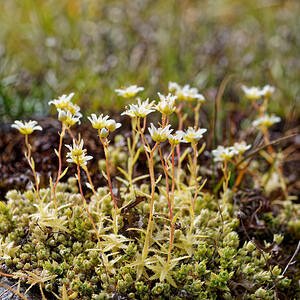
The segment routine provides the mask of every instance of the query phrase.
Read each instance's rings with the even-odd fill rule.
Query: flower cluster
[[[204,128],[202,129],[200,129],[200,128],[196,130],[192,127],[189,127],[186,132],[182,131],[177,131],[177,134],[181,135],[186,141],[187,142],[196,145],[198,142],[203,136],[203,134],[208,130]]]
[[[247,145],[245,141],[241,141],[243,142],[235,142],[233,146],[227,147],[226,147],[219,145],[217,148],[217,149],[212,150],[212,153],[214,157],[214,161],[217,162],[229,161],[234,155],[243,154],[243,153],[251,148],[251,144]]]
[[[33,131],[38,130],[42,131],[43,130],[41,126],[37,125],[37,122],[35,121],[31,121],[23,123],[22,121],[17,121],[17,120],[13,122],[16,123],[10,126],[18,130],[19,130],[20,133],[27,135],[33,133]]]
[[[138,99],[138,104],[129,104],[129,108],[126,108],[126,111],[121,114],[122,115],[127,115],[133,118],[134,117],[141,117],[143,118],[152,112],[156,111],[153,108],[154,102],[153,100],[150,104],[148,99],[142,102],[140,101],[142,100]]]
[[[258,128],[262,130],[268,129],[270,127],[274,124],[279,122],[281,121],[280,117],[274,115],[268,116],[270,115],[266,114],[262,116],[253,121],[252,124],[253,126]]]
[[[251,144],[247,145],[245,141],[241,141],[243,142],[235,142],[232,148],[238,152],[239,154],[243,154],[243,153],[251,148]]]
[[[115,91],[118,95],[123,97],[126,98],[131,98],[135,96],[136,96],[137,93],[144,90],[144,88],[142,87],[137,87],[137,85],[131,85],[131,86],[119,89],[115,89]]]
[[[163,127],[157,128],[151,123],[150,127],[148,129],[151,136],[154,141],[158,142],[162,142],[166,141],[173,130],[174,129],[170,129],[170,126],[172,125],[167,125],[166,127],[162,128]]]
[[[67,162],[79,164],[81,166],[85,166],[87,163],[87,161],[92,159],[94,157],[90,156],[87,156],[86,153],[87,149],[83,149],[83,140],[82,140],[77,144],[75,140],[73,140],[73,147],[70,145],[64,145],[70,150],[67,154]]]
[[[230,160],[233,156],[239,153],[235,148],[231,147],[226,147],[219,145],[217,148],[217,149],[212,150],[212,153],[214,157],[214,161],[217,162],[221,162]]]
[[[161,95],[163,94],[158,93],[160,99],[159,103],[155,106],[155,109],[165,115],[169,115],[173,113],[176,110],[175,101],[177,98],[177,96],[172,96],[170,92],[167,96]]]
[[[245,94],[246,97],[250,100],[256,100],[262,98],[260,97],[270,98],[270,96],[274,93],[275,89],[273,86],[267,85],[266,85],[261,89],[258,87],[251,87],[249,88],[244,85],[242,85],[242,89]]]
[[[174,82],[169,82],[169,86],[168,87],[170,92],[175,94],[177,97],[178,101],[186,101],[190,102],[196,100],[200,101],[198,102],[203,102],[205,101],[205,97],[201,94],[199,93],[197,88],[193,88],[188,85],[188,84],[181,87],[178,83]]]
[[[95,129],[99,130],[101,137],[105,137],[108,135],[109,131],[112,132],[121,127],[121,123],[117,123],[115,120],[111,119],[110,120],[108,115],[105,116],[104,117],[102,113],[101,115],[97,117],[96,114],[91,114],[91,117],[88,117],[88,118],[92,125]]]
[[[72,103],[71,100],[74,95],[74,93],[70,93],[69,95],[65,95],[65,94],[61,96],[57,99],[52,100],[48,102],[49,105],[54,104],[58,112],[58,119],[68,127],[72,126],[76,123],[80,124],[80,119],[83,115],[79,112],[81,108],[77,105]]]
[[[187,142],[184,137],[185,135],[183,131],[176,131],[176,133],[174,134],[169,134],[168,138],[169,142],[172,146],[175,146],[181,143],[187,143]]]

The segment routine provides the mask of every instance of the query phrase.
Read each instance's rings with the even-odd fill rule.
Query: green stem
[[[178,160],[178,164],[177,181],[177,189],[180,190],[180,177],[181,165],[181,161],[180,157],[181,157],[180,145],[179,143],[176,147],[176,149]],[[179,121],[178,130],[182,130],[183,124],[183,117],[182,112],[183,102],[181,102],[176,110],[176,113],[178,117]]]
[[[167,198],[169,210],[171,226],[170,237],[170,241],[168,255],[167,264],[169,264],[171,256],[171,252],[173,243],[174,230],[173,217],[172,209],[172,205],[170,201],[169,188],[169,180],[167,170],[167,159],[165,163],[164,161],[161,148],[159,142],[158,147],[160,155],[161,161],[163,168],[166,180],[166,186]]]
[[[58,153],[59,164],[59,168],[56,182],[55,183],[53,189],[53,196],[55,207],[55,214],[57,214],[57,207],[56,190],[57,185],[60,179],[61,172],[62,168],[62,161],[61,156],[62,144],[63,138],[65,134],[65,128],[66,130],[64,123],[62,123],[62,130],[60,134],[59,148]]]
[[[39,188],[38,179],[36,174],[34,165],[32,164],[31,159],[34,160],[31,157],[31,146],[28,141],[28,134],[25,134],[25,143],[28,150],[27,158],[29,165],[32,170],[34,176],[36,188],[37,195],[39,202],[40,206],[41,205],[41,201],[39,193]],[[26,155],[25,156],[26,158]]]
[[[146,234],[144,247],[142,253],[142,258],[145,259],[147,258],[149,245],[150,230],[152,226],[153,217],[154,209],[154,203],[155,183],[154,171],[153,162],[153,151],[150,152],[149,166],[149,170],[151,182],[151,194],[150,211]]]
[[[144,131],[144,127],[142,131],[140,124],[140,117],[137,124],[138,128],[139,133],[140,132],[143,144],[147,158],[149,166],[149,171],[151,183],[151,193],[150,210],[149,217],[146,234],[144,247],[142,253],[142,259],[144,260],[146,259],[148,254],[149,242],[150,232],[152,225],[154,210],[154,203],[155,183],[154,169],[153,158],[153,153],[158,144],[159,143],[156,143],[152,150],[151,150],[149,145],[145,138],[145,137],[143,133]],[[150,151],[150,153],[148,153],[148,148]]]
[[[193,206],[192,204],[193,211],[194,213],[195,205],[198,193],[198,189],[197,172],[197,159],[198,155],[197,150],[197,145],[195,144],[193,145],[192,143],[193,152],[194,152],[193,169],[195,184],[195,193],[193,201]]]
[[[129,182],[129,186],[132,191],[133,187],[132,189],[133,172],[134,164],[135,151],[137,143],[138,137],[139,137],[139,133],[136,133],[136,124],[137,120],[136,117],[131,119],[132,127],[132,144],[130,148],[130,156],[128,160],[128,168]]]
[[[92,191],[94,195],[94,196],[98,198],[98,196],[96,192],[93,184],[91,178],[90,174],[87,168],[85,167],[84,169],[88,178],[89,183],[91,186]],[[78,146],[79,142],[78,139],[75,137],[70,129],[70,127],[67,127],[67,129],[69,133],[73,140],[75,140],[75,141]]]
[[[171,194],[172,192],[171,203],[172,207],[174,207],[175,202],[174,200],[175,196],[174,198],[175,186],[175,159],[174,146],[172,146],[172,151],[171,149],[172,157],[172,181]]]
[[[222,170],[224,175],[225,180],[224,191],[223,189],[224,196],[223,194],[224,210],[227,203],[227,197],[228,185],[230,178],[230,173],[231,172],[227,173],[227,161],[225,160],[222,166]]]
[[[99,132],[99,137],[104,149],[105,156],[106,162],[106,168],[107,178],[110,190],[111,196],[113,200],[115,208],[113,219],[113,224],[114,232],[116,235],[118,231],[117,224],[117,218],[118,206],[115,198],[113,193],[111,181],[109,169],[108,150],[108,146],[107,139],[103,140],[100,134],[100,129]]]

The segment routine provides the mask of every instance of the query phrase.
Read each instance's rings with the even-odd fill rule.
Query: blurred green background
[[[233,74],[223,99],[230,103],[242,101],[245,107],[249,105],[242,95],[240,88],[241,84],[262,86],[268,83],[275,86],[277,90],[272,102],[272,111],[283,116],[293,106],[299,105],[300,0],[253,0],[249,1],[231,0],[204,0],[200,1],[186,0],[117,0],[46,0],[1,0],[0,8],[0,119],[7,121],[32,115],[43,116],[49,113],[48,101],[64,93],[75,92],[75,102],[82,106],[83,112],[118,111],[122,110],[125,103],[115,94],[114,89],[131,84],[137,84],[145,87],[142,97],[157,98],[156,91],[167,91],[168,81],[176,81],[181,84],[189,83],[199,88],[205,95],[212,104],[217,90],[226,75]]]

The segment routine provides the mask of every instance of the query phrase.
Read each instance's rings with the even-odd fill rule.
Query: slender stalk
[[[178,165],[177,182],[177,188],[179,191],[180,187],[180,183],[179,185],[180,179],[181,162],[180,158],[181,156],[180,145],[179,143],[176,147],[176,149],[178,160]],[[181,102],[176,110],[176,113],[178,117],[179,121],[178,130],[182,130],[183,126],[183,117],[182,112],[183,102]]]
[[[100,238],[98,232],[98,231],[92,218],[88,209],[87,204],[85,198],[83,194],[81,180],[81,176],[79,160],[78,158],[77,167],[78,183],[84,207],[87,213],[94,230],[95,230],[95,232],[100,246]]]
[[[222,170],[224,175],[225,182],[223,191],[224,195],[223,202],[224,200],[224,209],[227,202],[227,197],[228,185],[230,177],[230,172],[228,176],[227,171],[227,161],[225,160],[222,166]]]
[[[153,162],[153,151],[150,152],[149,163],[149,170],[151,182],[151,194],[150,211],[146,234],[144,247],[142,253],[142,258],[145,260],[148,254],[149,242],[150,230],[152,226],[153,217],[154,209],[154,203],[155,183],[154,171]]]
[[[59,164],[59,168],[56,182],[55,183],[53,189],[53,196],[55,207],[55,214],[57,214],[57,207],[56,190],[57,185],[60,179],[61,172],[62,168],[62,163],[61,154],[62,144],[63,138],[65,134],[65,130],[66,128],[63,122],[62,123],[62,130],[60,134],[59,148],[58,153]]]
[[[259,106],[255,101],[254,99],[252,102],[253,107],[259,112],[259,116],[263,116],[263,110],[262,106]]]
[[[67,129],[71,137],[71,138],[75,140],[76,144],[78,144],[78,140],[73,134],[70,128],[71,127],[67,127]]]
[[[171,154],[172,156],[172,182],[171,193],[172,195],[171,200],[171,204],[173,208],[174,206],[174,200],[175,184],[175,159],[174,146],[172,146]]]
[[[201,105],[201,104],[199,101],[198,103],[194,109],[195,121],[195,130],[199,129],[198,128],[199,120],[199,112]]]
[[[169,251],[168,254],[167,264],[170,262],[172,246],[173,245],[174,227],[173,220],[172,205],[170,201],[169,186],[169,180],[167,170],[167,161],[165,162],[163,158],[162,151],[159,142],[158,147],[160,155],[161,161],[165,175],[166,181],[166,186],[167,198],[169,210],[171,226],[170,237]]]
[[[197,159],[198,155],[197,150],[197,146],[196,144],[192,144],[193,152],[194,152],[193,169],[195,184],[195,193],[193,201],[193,205],[192,206],[194,212],[195,206],[195,205],[198,193],[198,189],[197,172]]]
[[[90,174],[86,166],[83,167],[83,168],[85,171],[90,185],[93,193],[97,198],[98,195],[96,193],[94,186],[92,182]]]
[[[145,126],[144,124],[143,130],[141,129],[140,122],[140,117],[138,120],[137,126],[138,124],[138,130],[141,135],[142,142],[144,147],[145,153],[149,163],[150,159],[150,157],[147,149],[151,150],[150,149],[150,146],[146,139],[144,135]]]
[[[91,178],[89,171],[86,167],[84,169],[88,178],[89,183],[91,187],[92,191],[94,195],[94,196],[98,197],[97,193],[96,192],[93,184]],[[71,127],[67,127],[67,129],[72,139],[75,140],[75,141],[78,146],[79,142],[78,139],[74,136],[70,128]]]
[[[99,137],[104,149],[105,156],[106,162],[106,168],[107,178],[110,190],[111,196],[113,200],[115,208],[113,219],[113,224],[114,232],[116,235],[118,231],[117,226],[117,218],[118,206],[115,198],[113,193],[111,181],[109,169],[108,150],[108,145],[106,136],[104,141],[100,134],[100,130],[98,130],[99,134]]]
[[[201,104],[199,101],[195,107],[193,106],[189,103],[188,104],[188,105],[192,110],[194,112],[195,120],[194,126],[195,130],[197,130],[199,122],[199,110],[201,106]]]
[[[151,195],[150,208],[149,219],[145,238],[145,242],[144,247],[142,253],[142,259],[145,260],[148,254],[149,242],[150,232],[152,225],[154,210],[154,203],[155,183],[154,169],[153,160],[153,153],[156,148],[158,144],[159,143],[156,143],[152,150],[151,150],[149,145],[145,138],[144,134],[144,127],[142,131],[140,124],[140,117],[137,124],[138,128],[139,133],[140,132],[147,159],[148,160],[149,170],[151,185]],[[148,152],[148,148],[150,152],[149,154]]]
[[[35,181],[37,195],[39,202],[40,205],[41,203],[41,201],[39,193],[39,185],[37,176],[35,171],[35,167],[33,163],[32,164],[33,158],[31,156],[31,146],[28,141],[28,134],[25,134],[25,143],[28,150],[28,154],[26,155],[25,153],[25,156],[27,159],[29,165],[33,173]]]
[[[128,160],[128,166],[129,184],[130,188],[132,188],[132,182],[134,162],[135,151],[137,143],[139,133],[136,133],[136,122],[137,122],[136,118],[131,118],[132,130],[132,144],[130,148],[130,156]]]

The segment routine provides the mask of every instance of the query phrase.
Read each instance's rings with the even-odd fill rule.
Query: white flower
[[[275,89],[275,87],[274,86],[266,85],[265,85],[261,91],[262,95],[266,98],[270,98],[273,93],[274,93]]]
[[[235,151],[239,151],[237,152],[241,154],[243,153],[251,148],[251,147],[250,143],[248,146],[245,141],[241,141],[243,142],[238,143],[240,142],[235,142],[233,146],[233,147],[230,148],[237,150]]]
[[[182,131],[177,131],[177,134],[182,134],[184,139],[188,142],[193,144],[197,144],[199,140],[203,137],[203,133],[204,133],[208,130],[204,128],[196,130],[192,127],[189,127],[185,133]]]
[[[49,105],[53,104],[55,105],[57,109],[63,109],[67,108],[69,104],[71,99],[74,95],[74,93],[69,93],[71,94],[67,95],[64,94],[57,99],[52,100],[48,102]]]
[[[273,115],[270,116],[267,114],[261,117],[260,117],[252,122],[252,125],[260,129],[267,129],[274,124],[279,122],[281,121],[280,117]]]
[[[175,93],[179,88],[180,90],[180,85],[178,83],[174,82],[171,82],[171,80],[168,84],[168,89],[171,93]]]
[[[96,114],[91,114],[91,117],[87,117],[90,122],[91,122],[92,126],[96,129],[101,129],[106,127],[106,124],[109,118],[109,116],[107,115],[103,117],[103,114],[102,114],[98,117],[97,118]]]
[[[116,121],[112,119],[111,119],[107,121],[106,124],[106,128],[110,131],[112,132],[116,130],[116,129],[121,127],[123,125],[120,123],[116,123]]]
[[[61,109],[57,109],[58,111],[58,119],[66,125],[67,127],[71,127],[72,126],[76,123],[80,124],[80,118],[82,117],[81,113],[77,112],[74,114],[70,113],[72,112],[68,110],[66,111]]]
[[[107,137],[109,133],[107,129],[106,128],[102,128],[100,131],[100,137],[102,138],[106,138]]]
[[[67,153],[67,158],[69,157],[69,159],[67,159],[67,163],[68,162],[79,164],[81,166],[83,166],[87,164],[87,161],[92,159],[94,157],[90,156],[87,156],[86,153],[87,149],[83,149],[83,141],[82,139],[78,145],[77,144],[74,139],[73,142],[73,147],[70,145],[64,145],[71,151]]]
[[[174,146],[175,146],[181,143],[181,142],[186,143],[188,142],[184,139],[184,135],[186,135],[181,131],[176,131],[176,133],[172,135],[171,133],[168,137],[168,139],[170,144]]]
[[[170,129],[170,126],[172,125],[168,125],[164,128],[160,127],[161,128],[156,128],[153,124],[152,122],[150,125],[151,127],[148,128],[150,134],[153,140],[157,142],[163,142],[167,140],[169,135],[170,135],[173,130],[174,129]]]
[[[112,132],[116,130],[117,128],[121,127],[121,123],[116,123],[116,121],[112,119],[109,119],[109,116],[107,115],[103,117],[103,114],[101,114],[98,118],[95,114],[91,114],[91,117],[88,117],[88,118],[92,125],[95,129],[100,130],[105,129],[108,133],[108,130]]]
[[[177,97],[178,96],[172,96],[170,92],[167,96],[161,95],[163,94],[158,93],[160,100],[160,101],[155,107],[155,109],[163,114],[168,115],[172,114],[176,109],[175,105],[175,101]]]
[[[80,111],[80,107],[76,104],[73,104],[71,101],[68,106],[63,110],[68,111],[70,111],[72,115],[79,114],[82,116],[79,112]]]
[[[49,101],[48,103],[49,105],[53,104],[55,105],[58,112],[58,118],[61,122],[63,118],[67,121],[64,123],[68,123],[70,124],[66,126],[71,126],[75,124],[77,121],[80,125],[79,117],[80,118],[83,116],[78,112],[80,111],[80,107],[76,104],[72,103],[71,100],[74,95],[74,93],[70,93],[69,95],[65,95],[65,94],[61,96],[57,99]],[[62,113],[65,112],[65,114]],[[69,111],[70,113],[67,112]]]
[[[229,160],[235,155],[239,153],[237,150],[232,147],[228,147],[226,148],[223,146],[218,146],[217,149],[213,150],[212,149],[212,153],[214,157],[214,161],[216,162],[220,161],[220,162],[224,161],[228,161]]]
[[[189,84],[185,85],[181,88],[177,89],[176,94],[178,100],[181,101],[188,101],[190,102],[195,100],[198,99],[198,101],[204,102],[205,101],[205,97],[201,94],[198,93],[198,89],[196,88],[191,88]]]
[[[140,99],[138,99],[138,104],[129,104],[129,110],[127,107],[127,110],[120,115],[128,115],[131,117],[144,117],[150,113],[155,111],[153,108],[154,102],[153,100],[150,104],[148,99],[143,102],[142,103]]]
[[[263,96],[262,92],[263,91],[259,89],[261,88],[255,87],[248,88],[244,85],[241,86],[241,87],[243,91],[244,92],[246,97],[251,100],[255,100],[259,99]]]
[[[43,130],[41,126],[37,125],[36,126],[37,122],[35,121],[31,121],[23,123],[22,121],[17,121],[17,120],[13,122],[16,123],[10,126],[18,130],[19,130],[20,133],[25,134],[27,135],[32,133],[35,130]]]
[[[131,98],[135,96],[139,91],[143,91],[145,89],[142,87],[137,87],[137,85],[132,85],[126,88],[119,89],[115,89],[115,93],[116,91],[118,95],[123,97],[126,98]]]

